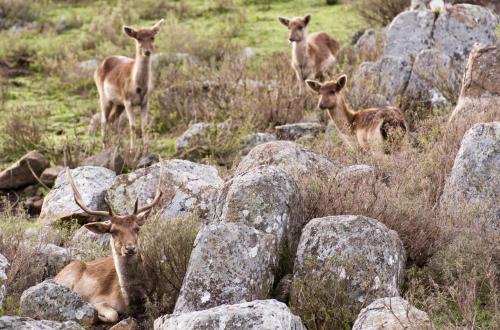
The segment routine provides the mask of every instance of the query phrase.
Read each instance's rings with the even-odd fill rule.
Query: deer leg
[[[128,101],[124,103],[126,113],[129,121],[130,133],[130,149],[132,152],[135,146],[136,128],[134,112],[133,111],[133,107],[130,101]]]
[[[106,323],[115,323],[119,320],[119,316],[117,311],[110,306],[105,302],[100,302],[102,303],[98,303],[94,304],[94,307],[97,311],[99,320]]]
[[[108,139],[108,132],[109,126],[108,128],[109,121],[108,119],[113,106],[112,102],[108,102],[102,98],[100,98],[101,114],[101,128],[103,143],[103,147],[105,148],[107,147]]]
[[[299,95],[302,95],[305,89],[305,80],[302,76],[301,72],[298,70],[296,70],[296,76],[298,84],[299,90]]]
[[[148,145],[148,141],[147,130],[149,119],[149,102],[145,102],[147,103],[141,106],[141,133],[145,149],[147,152]]]

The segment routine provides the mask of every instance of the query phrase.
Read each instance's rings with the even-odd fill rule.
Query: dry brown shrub
[[[384,26],[388,25],[396,16],[410,6],[410,0],[355,0],[354,7],[362,17],[369,23],[373,25]]]

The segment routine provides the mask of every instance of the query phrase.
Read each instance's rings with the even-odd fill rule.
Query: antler
[[[67,167],[66,170],[67,177],[73,191],[74,199],[77,205],[85,212],[90,215],[99,216],[104,216],[108,217],[112,215],[109,212],[105,211],[95,211],[90,209],[83,203],[82,198],[76,186],[70,173],[69,167]]]
[[[134,209],[134,214],[137,214],[142,213],[151,209],[152,208],[159,202],[162,195],[162,190],[161,190],[163,178],[163,166],[161,157],[159,155],[160,171],[159,178],[156,196],[155,197],[153,201],[148,205],[146,205],[140,208],[138,208],[138,199],[136,199],[136,201]]]

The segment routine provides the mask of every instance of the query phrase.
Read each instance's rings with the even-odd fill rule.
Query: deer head
[[[160,31],[160,29],[163,24],[164,20],[162,19],[153,26],[149,28],[135,29],[131,27],[125,26],[123,28],[124,32],[129,36],[135,39],[137,48],[141,56],[149,57],[153,53],[154,47],[154,42],[156,34]]]
[[[119,215],[114,214],[108,204],[109,211],[97,211],[89,209],[83,201],[81,195],[78,190],[68,168],[66,170],[68,180],[72,188],[75,201],[78,206],[86,213],[90,215],[109,218],[110,222],[95,222],[86,224],[84,227],[93,232],[99,234],[103,234],[107,233],[111,234],[111,243],[112,247],[117,254],[123,257],[128,257],[136,255],[138,251],[139,241],[139,232],[141,227],[145,222],[147,216],[151,210],[160,200],[162,193],[161,189],[163,173],[162,163],[160,158],[160,171],[157,192],[155,197],[151,204],[139,208],[139,198],[136,199],[133,214]]]
[[[341,96],[341,93],[340,93],[345,86],[347,77],[345,75],[341,75],[338,79],[334,81],[330,81],[323,83],[317,81],[311,80],[306,80],[306,83],[311,90],[319,94],[318,108],[322,110],[327,109],[334,109],[340,100]]]
[[[310,21],[312,15],[307,15],[303,17],[288,18],[284,17],[278,17],[278,19],[283,25],[287,26],[289,30],[289,34],[288,39],[291,42],[299,42],[304,39],[305,35],[306,28]]]

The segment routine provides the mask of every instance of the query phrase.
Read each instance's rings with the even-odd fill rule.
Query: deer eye
[[[108,232],[113,236],[114,236],[119,232],[117,230],[113,229],[112,229]]]
[[[154,41],[155,39],[155,37],[151,37],[151,41]]]
[[[330,93],[331,94],[333,95],[337,92],[335,90],[331,90]]]

